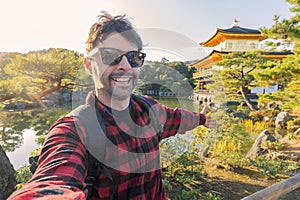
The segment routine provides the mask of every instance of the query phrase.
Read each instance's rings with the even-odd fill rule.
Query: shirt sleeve
[[[10,195],[9,200],[23,199],[68,199],[85,199],[86,194],[84,190],[85,186],[84,179],[85,181],[87,162],[86,156],[86,151],[77,133],[76,127],[72,121],[75,120],[70,117],[61,119],[60,123],[51,129],[46,139],[39,158],[39,164],[37,169],[32,178],[27,182],[23,188]]]
[[[192,112],[187,110],[175,108],[175,109],[165,106],[159,103],[155,100],[152,100],[155,102],[154,107],[158,114],[160,123],[164,124],[163,131],[161,135],[161,139],[167,138],[168,137],[173,136],[178,133],[182,134],[200,125],[204,125],[206,120],[206,115],[202,114],[198,112]]]
[[[196,127],[204,124],[206,120],[206,116],[204,114],[198,113],[176,108],[174,109],[163,106],[161,107],[165,110],[166,116],[165,124],[164,126],[164,130],[162,134],[162,139],[168,137],[173,136],[178,133],[180,134],[184,134],[185,132],[195,128]]]

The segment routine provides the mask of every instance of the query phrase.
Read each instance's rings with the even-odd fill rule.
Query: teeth
[[[113,78],[114,81],[119,82],[129,82],[130,78],[125,78],[119,77],[121,78]]]

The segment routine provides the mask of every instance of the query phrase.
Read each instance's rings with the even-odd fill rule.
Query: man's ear
[[[86,70],[90,73],[88,74],[92,74],[91,65],[91,63],[90,58],[86,57],[84,57],[83,63],[84,63]]]

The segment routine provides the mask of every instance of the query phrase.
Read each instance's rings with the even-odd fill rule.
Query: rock
[[[11,110],[21,110],[26,108],[27,106],[25,103],[21,102],[9,102],[11,103],[4,104],[4,109]]]
[[[287,136],[283,137],[281,140],[280,138],[280,143],[284,144],[288,144],[290,140],[291,139]]]
[[[63,103],[67,103],[71,101],[72,99],[71,98],[71,94],[69,93],[64,93],[60,95],[62,96],[61,97],[63,101]]]
[[[267,154],[263,156],[269,160],[275,160],[279,159],[286,160],[290,158],[287,154],[282,153],[278,152],[270,152]]]
[[[276,141],[275,137],[267,130],[263,130],[259,135],[256,140],[247,154],[247,157],[251,157],[250,158],[256,155],[261,155],[265,149],[261,148],[262,143],[266,142],[264,141],[269,141],[273,142]]]
[[[203,157],[208,157],[209,149],[210,148],[209,145],[205,145],[202,149],[200,153],[200,156]]]
[[[299,128],[293,133],[297,136],[300,135],[300,128]]]
[[[267,105],[267,109],[276,110],[280,110],[279,106],[280,105],[275,102],[269,102]]]
[[[292,119],[292,118],[289,114],[288,112],[280,112],[277,116],[275,121],[275,125],[278,129],[278,127],[282,128],[286,127],[288,121]]]
[[[55,107],[56,103],[55,101],[51,100],[44,99],[40,102],[42,102],[43,106],[50,107]]]
[[[0,172],[1,170],[0,177],[0,199],[7,199],[7,198],[14,190],[17,182],[16,179],[15,175],[15,171],[6,154],[0,145]]]

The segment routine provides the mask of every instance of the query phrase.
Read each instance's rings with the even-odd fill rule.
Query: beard
[[[101,77],[99,83],[98,81],[97,89],[104,95],[108,97],[112,100],[116,100],[120,101],[125,100],[130,96],[133,90],[137,84],[138,78],[138,74],[131,72],[123,73],[125,72],[116,72],[118,73],[113,73],[108,76],[103,76]]]

